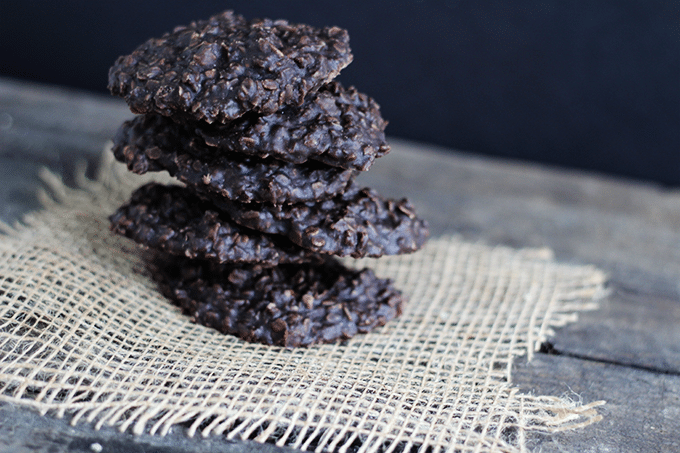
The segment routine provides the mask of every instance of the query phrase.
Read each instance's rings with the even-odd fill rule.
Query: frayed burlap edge
[[[318,451],[409,451],[417,447],[439,451],[524,451],[528,433],[582,428],[601,419],[595,408],[604,402],[582,403],[563,398],[522,394],[511,385],[512,358],[532,354],[555,328],[577,320],[577,312],[596,308],[596,300],[604,294],[605,275],[594,267],[556,264],[549,249],[514,249],[467,242],[458,237],[433,238],[423,251],[410,255],[369,260],[346,260],[347,265],[372,267],[380,276],[392,278],[410,300],[403,316],[377,331],[340,344],[293,350],[249,344],[193,324],[158,293],[148,276],[138,245],[110,233],[106,217],[129,196],[132,189],[150,179],[170,181],[167,176],[134,177],[106,153],[98,177],[91,181],[81,177],[78,190],[69,188],[48,171],[42,175],[48,189],[40,194],[46,209],[28,215],[22,224],[1,226],[6,234],[0,245],[0,400],[62,417],[69,415],[73,424],[86,420],[98,428],[106,424],[136,433],[167,434],[177,423],[188,427],[189,434],[217,435]]]

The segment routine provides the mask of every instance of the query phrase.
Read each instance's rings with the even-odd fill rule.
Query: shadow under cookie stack
[[[352,61],[347,31],[336,27],[320,28],[267,19],[248,21],[228,10],[209,19],[179,27],[157,39],[150,39],[129,55],[120,57],[109,72],[109,90],[127,101],[132,111],[140,115],[122,125],[114,140],[114,155],[134,173],[166,170],[184,185],[145,184],[134,192],[130,200],[110,217],[112,229],[155,251],[149,265],[162,293],[178,304],[196,322],[252,342],[292,347],[340,341],[381,326],[402,312],[403,297],[389,280],[377,278],[370,269],[356,270],[345,267],[333,256],[374,257],[412,252],[423,246],[428,234],[426,221],[418,218],[408,200],[390,200],[354,183],[355,176],[389,151],[384,134],[385,125],[376,103],[369,97],[332,80]]]

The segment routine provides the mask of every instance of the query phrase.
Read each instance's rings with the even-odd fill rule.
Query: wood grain
[[[562,356],[542,355],[528,364],[520,359],[513,368],[513,380],[522,382],[524,388],[538,394],[562,395],[588,403],[602,399],[606,400],[606,405],[598,407],[598,412],[603,415],[603,421],[580,430],[533,437],[527,447],[544,452],[580,452],[584,453],[607,452],[671,452],[680,451],[680,376],[654,372],[608,363],[602,363]]]

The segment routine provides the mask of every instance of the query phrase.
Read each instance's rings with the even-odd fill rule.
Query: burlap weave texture
[[[548,250],[519,250],[466,242],[457,237],[435,237],[417,254],[373,260],[346,260],[348,265],[373,267],[379,276],[392,278],[410,300],[402,317],[373,332],[340,344],[293,350],[250,344],[194,324],[155,290],[137,244],[109,233],[107,217],[144,180],[108,160],[97,181],[82,181],[82,190],[67,189],[55,177],[45,174],[52,190],[44,211],[29,215],[24,226],[5,227],[8,234],[0,239],[0,400],[80,421],[163,435],[179,422],[189,426],[189,433],[251,439],[315,451],[410,451],[412,447],[433,447],[435,451],[522,451],[530,431],[552,431],[583,426],[601,418],[593,408],[602,402],[583,405],[561,398],[522,394],[510,384],[512,357],[531,353],[557,327],[576,320],[576,311],[594,308],[596,298],[603,293],[604,275],[594,267],[557,264]]]

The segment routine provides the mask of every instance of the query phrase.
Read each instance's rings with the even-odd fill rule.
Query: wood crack
[[[587,355],[557,350],[552,343],[546,341],[542,343],[538,351],[540,353],[557,356],[562,356],[591,362],[617,366],[644,371],[657,374],[661,374],[673,376],[680,376],[680,371],[672,369],[638,364],[622,361],[597,357],[592,357]]]

